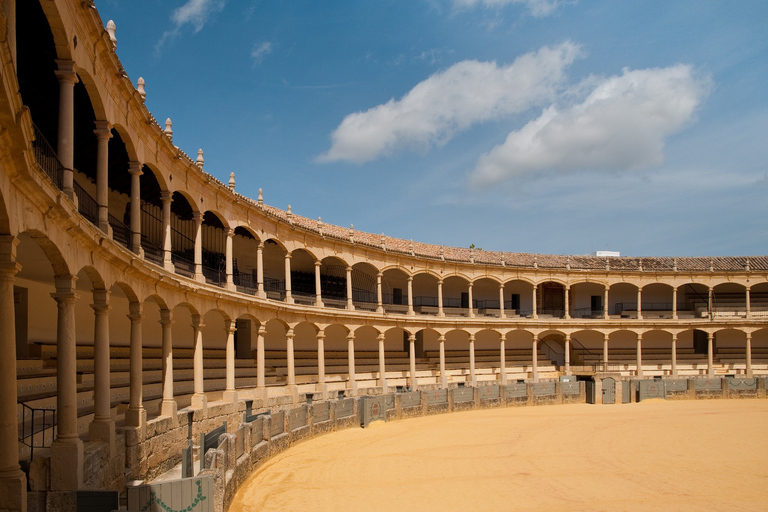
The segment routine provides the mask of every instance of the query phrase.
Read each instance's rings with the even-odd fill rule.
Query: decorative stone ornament
[[[137,82],[137,90],[139,94],[142,99],[142,101],[146,101],[145,82],[144,78],[140,76]]]
[[[117,42],[116,35],[116,26],[113,20],[109,20],[106,27],[106,30],[109,35],[110,40],[112,44],[112,49],[115,50]]]
[[[258,197],[257,201],[259,205],[262,205],[263,203],[263,195],[262,188],[259,188],[258,193]]]
[[[233,193],[235,190],[235,173],[233,172],[231,172],[229,178],[229,188]]]
[[[172,142],[173,135],[172,124],[171,118],[167,118],[165,122],[165,126],[164,133]]]
[[[198,149],[196,163],[201,169],[203,168],[204,164],[203,150],[202,149]]]

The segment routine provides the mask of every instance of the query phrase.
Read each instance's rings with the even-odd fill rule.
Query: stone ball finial
[[[172,126],[172,122],[170,118],[166,118],[165,125],[164,133],[172,142],[173,133]]]
[[[146,81],[142,78],[144,77],[139,77],[137,83],[137,88],[138,92],[142,99],[142,101],[146,101],[145,82]]]
[[[229,178],[229,189],[234,192],[235,188],[235,173],[233,172],[231,172]]]
[[[106,30],[109,35],[110,40],[112,44],[113,50],[116,49],[117,40],[116,37],[116,26],[113,20],[109,20],[106,27]]]
[[[263,193],[262,188],[259,188],[258,193],[258,204],[263,204]]]
[[[200,149],[198,149],[196,162],[199,167],[203,169],[204,163],[203,151],[200,147]]]

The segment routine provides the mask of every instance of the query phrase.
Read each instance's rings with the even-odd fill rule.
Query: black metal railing
[[[63,167],[54,149],[47,141],[38,127],[33,124],[35,139],[32,143],[35,159],[38,165],[59,189],[63,189]]]
[[[114,241],[128,248],[129,246],[131,235],[129,227],[112,214],[108,214],[108,220],[109,224],[112,228]]]
[[[95,199],[78,183],[75,180],[74,185],[74,189],[78,202],[78,212],[89,221],[95,225],[98,225],[98,216],[99,206]]]
[[[603,318],[603,308],[595,309],[588,307],[585,308],[577,308],[573,310],[572,314],[572,318]]]
[[[240,273],[235,273],[233,276],[233,281],[238,291],[251,295],[255,295],[257,288],[257,284],[254,279],[252,274]]]
[[[38,409],[29,407],[27,404],[20,402],[22,409],[22,417],[21,428],[19,432],[19,442],[23,445],[28,447],[30,454],[30,460],[33,460],[34,448],[50,447],[54,436],[53,431],[56,424],[56,409]],[[46,432],[50,429],[51,433],[50,438],[46,440]]]
[[[193,260],[188,256],[186,252],[176,251],[172,251],[171,256],[172,263],[174,264],[175,272],[181,275],[192,278],[195,274],[195,265]]]

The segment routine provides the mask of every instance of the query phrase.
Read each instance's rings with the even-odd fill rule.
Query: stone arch
[[[35,242],[37,246],[41,249],[52,268],[53,275],[58,276],[65,276],[70,275],[70,267],[57,245],[45,234],[38,230],[31,229],[23,232],[18,235],[20,241],[19,248],[17,248],[17,261],[23,264],[18,258],[20,250],[25,239],[29,239]]]
[[[510,318],[521,317],[531,317],[534,308],[533,301],[533,292],[535,284],[531,280],[523,278],[504,281],[505,315]]]
[[[359,262],[352,265],[352,293],[353,303],[356,309],[375,311],[378,303],[378,296],[377,281],[378,269],[372,264],[368,262]],[[382,278],[382,299],[385,292],[385,283]],[[387,290],[390,294],[392,290]]]
[[[443,296],[443,307],[446,315],[455,315],[468,316],[468,311],[471,306],[469,303],[469,289],[470,280],[462,274],[455,274],[443,277],[443,284],[442,288]]]
[[[2,191],[0,191],[0,236],[11,235],[12,231],[11,228],[11,223],[6,204]]]

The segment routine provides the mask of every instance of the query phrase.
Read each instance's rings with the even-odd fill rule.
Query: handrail
[[[19,432],[19,442],[30,449],[30,462],[33,458],[34,450],[37,445],[35,441],[35,435],[43,433],[39,448],[51,446],[46,443],[45,432],[48,428],[53,429],[56,424],[56,409],[32,408],[23,402],[19,402],[22,407],[22,421],[21,428]],[[29,422],[27,422],[28,411],[31,417]],[[50,416],[50,421],[47,420]]]
[[[63,189],[63,166],[58,157],[56,152],[44,137],[41,130],[33,122],[33,127],[35,139],[32,143],[36,163],[53,182],[57,188]]]

